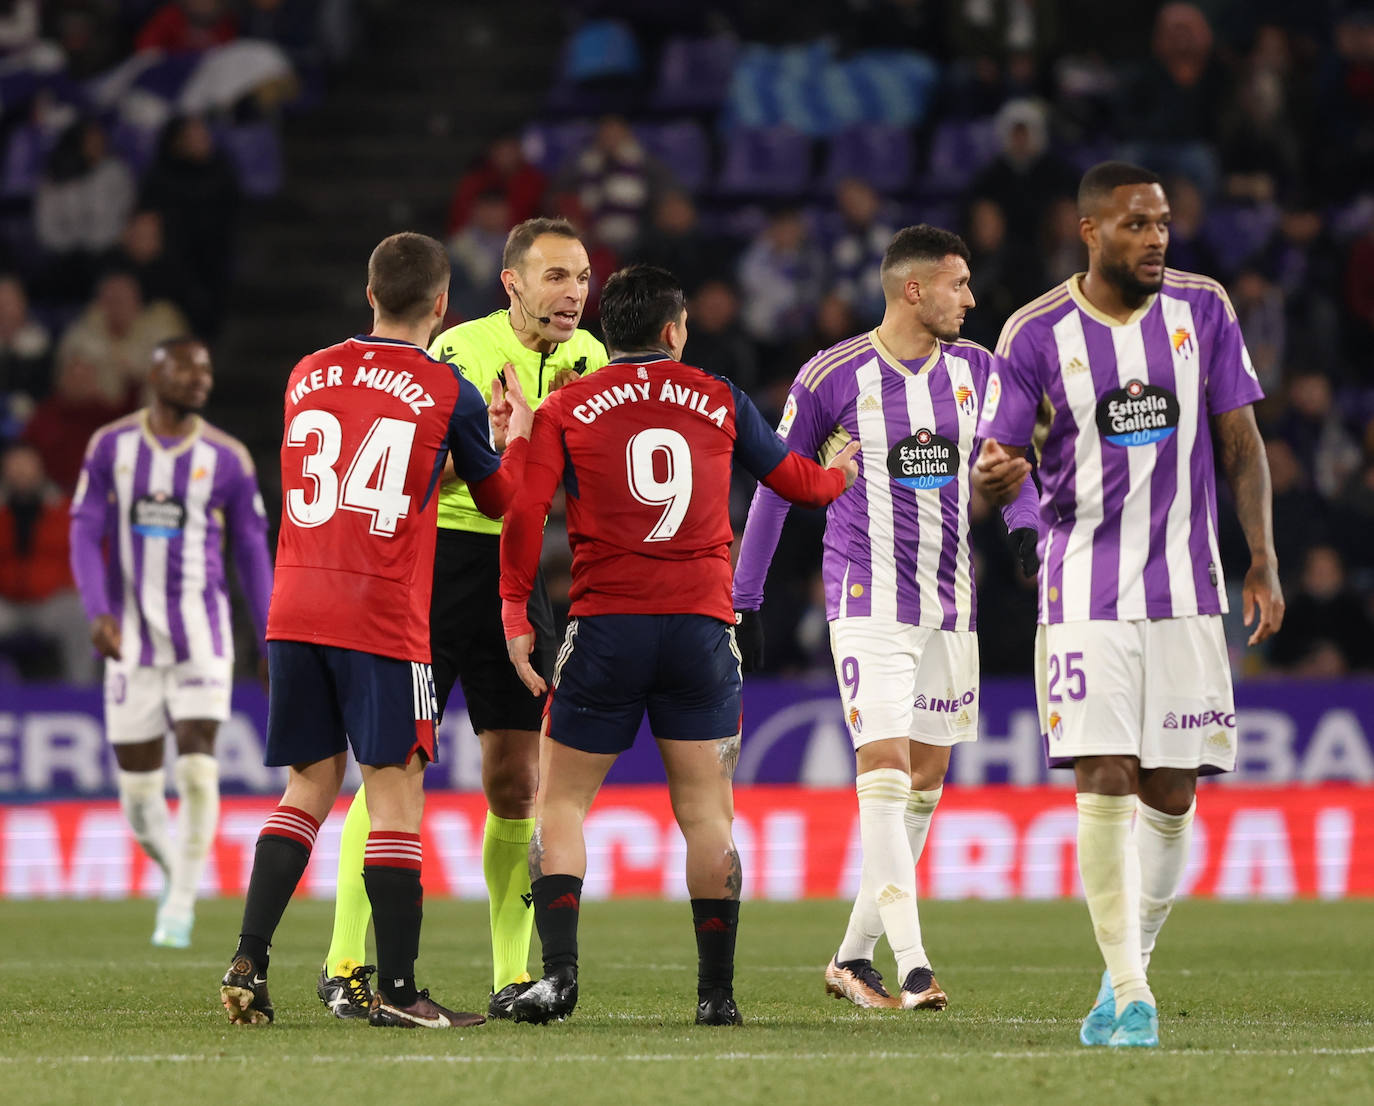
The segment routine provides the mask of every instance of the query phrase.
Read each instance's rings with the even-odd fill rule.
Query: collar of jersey
[[[403,346],[423,350],[423,348],[405,340],[388,338],[370,335],[365,335],[359,334],[354,336],[351,340],[366,344],[382,344]]]
[[[673,358],[660,353],[656,353],[651,356],[644,356],[632,354],[627,354],[611,359],[608,365],[625,364],[646,365],[658,362],[672,362]]]

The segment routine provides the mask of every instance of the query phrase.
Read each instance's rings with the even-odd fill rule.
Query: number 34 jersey
[[[336,646],[404,660],[430,661],[429,616],[436,531],[438,485],[446,454],[451,452],[458,477],[473,483],[496,473],[500,461],[490,444],[486,405],[479,392],[450,365],[430,358],[421,348],[402,341],[359,336],[307,356],[293,370],[286,389],[281,465],[283,502],[274,589],[268,619],[267,638]]]

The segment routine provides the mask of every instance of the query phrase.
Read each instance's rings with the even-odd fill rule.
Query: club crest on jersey
[[[887,459],[889,473],[893,480],[906,487],[921,490],[943,487],[955,478],[960,464],[960,451],[956,443],[924,427],[892,448]]]
[[[972,388],[965,384],[961,384],[954,390],[954,396],[959,409],[963,413],[970,416],[976,414],[976,398]]]
[[[1109,392],[1098,401],[1096,416],[1097,426],[1102,437],[1113,445],[1131,447],[1146,445],[1161,441],[1173,434],[1179,422],[1180,410],[1177,398],[1164,388],[1133,379],[1124,387]]]
[[[130,507],[130,527],[133,532],[145,538],[164,538],[169,539],[179,537],[184,529],[187,511],[181,500],[164,492],[157,492],[137,498]]]
[[[848,712],[848,723],[852,731],[856,734],[862,733],[862,718],[861,713],[858,707],[851,707]]]
[[[783,412],[777,428],[777,434],[785,439],[798,413],[798,406],[795,396],[789,394],[786,400]]]
[[[1196,346],[1192,334],[1187,328],[1179,327],[1172,332],[1170,340],[1174,352],[1181,360],[1190,358],[1196,353]]]

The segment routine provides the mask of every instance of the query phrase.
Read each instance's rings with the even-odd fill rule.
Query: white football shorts
[[[849,731],[855,748],[872,741],[904,737],[932,745],[949,746],[978,738],[979,660],[976,633],[969,631],[948,631],[868,617],[847,617],[830,622],[831,643],[839,689]]]
[[[142,666],[106,661],[104,678],[105,729],[112,744],[138,743],[165,735],[170,721],[202,719],[224,722],[230,715],[233,657],[181,662],[162,666]]]
[[[1042,733],[1046,735],[1050,766],[1062,767],[1078,756],[1123,755],[1138,757],[1141,767],[1197,768],[1204,774],[1234,770],[1237,752],[1236,719],[1230,668],[1220,615],[1205,615],[1167,619],[1124,621],[1086,621],[1039,626],[1036,647],[1036,687]]]

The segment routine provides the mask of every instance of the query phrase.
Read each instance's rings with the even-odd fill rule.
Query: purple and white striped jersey
[[[976,622],[973,568],[969,542],[970,465],[975,456],[977,415],[993,354],[971,341],[940,342],[924,361],[903,363],[884,347],[875,329],[817,354],[800,371],[788,397],[778,432],[794,451],[826,461],[853,438],[861,442],[859,477],[852,488],[828,507],[822,566],[828,619],[869,616],[947,630],[973,630]],[[750,508],[736,568],[733,604],[738,611],[761,607],[764,582],[789,505],[761,484]],[[1038,526],[1033,485],[1029,480],[1016,501],[1003,510],[1009,528]]]
[[[266,542],[267,521],[250,456],[242,443],[198,418],[187,437],[166,444],[153,435],[144,409],[103,427],[92,436],[72,506],[72,567],[89,618],[112,613],[121,623],[124,661],[150,667],[233,656],[233,646],[224,558],[225,530],[233,547],[240,580],[259,633],[264,633],[273,572]]]
[[[1039,621],[1049,624],[1088,620],[1137,620],[1223,613],[1227,606],[1218,547],[1215,475],[1209,417],[1264,398],[1227,293],[1216,280],[1167,268],[1162,290],[1123,324],[1109,318],[1086,301],[1076,275],[1013,315],[1003,329],[978,433],[1012,446],[1029,446],[1042,401],[1053,412],[1039,460],[1042,517]]]

